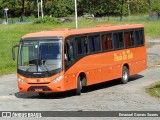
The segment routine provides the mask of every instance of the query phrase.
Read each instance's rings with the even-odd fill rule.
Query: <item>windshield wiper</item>
[[[31,66],[24,72],[27,73],[28,73],[28,72],[31,67]]]
[[[43,64],[42,66],[44,66],[44,68],[45,68],[47,73],[52,74],[47,67]]]
[[[26,73],[30,72],[29,71],[32,67],[33,66],[35,65],[36,67],[36,64],[29,64],[29,68],[24,72]]]

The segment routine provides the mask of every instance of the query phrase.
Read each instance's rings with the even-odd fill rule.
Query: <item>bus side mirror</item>
[[[19,45],[16,45],[12,47],[12,58],[14,61],[16,57],[14,49],[19,47]]]

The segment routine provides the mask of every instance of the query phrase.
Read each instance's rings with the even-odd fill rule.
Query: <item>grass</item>
[[[148,93],[152,96],[160,98],[160,81],[158,82],[157,82],[153,84],[148,88],[147,89],[147,93]]]
[[[40,31],[49,30],[55,28],[75,28],[75,22],[72,22],[68,23],[62,23],[57,25],[47,24],[34,24],[30,23],[26,24],[14,24],[4,25],[0,25],[0,75],[13,73],[16,72],[16,61],[13,61],[12,59],[11,50],[13,45],[18,44],[19,41],[22,36],[28,33],[30,33]],[[130,24],[134,23],[143,24],[145,27],[145,33],[147,37],[160,37],[160,21],[153,21],[140,19],[132,20],[132,16],[129,21],[126,17],[123,22],[119,21],[119,18],[111,18],[109,22],[108,23],[107,18],[103,18],[101,21],[100,18],[98,20],[82,19],[79,20],[78,23],[79,28],[95,27],[98,24]]]

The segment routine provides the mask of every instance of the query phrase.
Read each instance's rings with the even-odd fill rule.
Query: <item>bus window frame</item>
[[[140,44],[141,45],[136,45],[136,39],[135,42],[135,46],[133,47],[140,47],[145,45],[145,39],[144,32],[144,28],[136,28],[138,29],[134,29],[134,38],[136,38],[135,32],[136,32],[137,30],[139,35],[139,31],[142,30],[143,36],[142,34],[143,38],[143,44],[142,45]]]
[[[65,50],[67,54],[66,47],[66,45],[68,41],[72,41],[73,43],[73,48],[72,46],[73,52],[73,54],[74,60],[70,60],[71,62],[75,60],[76,56],[76,53],[73,51],[77,51],[74,49],[76,49],[75,45],[75,41],[73,36],[71,37],[67,37],[64,43],[64,53],[65,55]],[[64,57],[65,57],[66,56],[64,56]]]
[[[124,30],[119,30],[117,31],[113,31],[112,34],[112,39],[113,45],[113,50],[118,50],[125,49],[126,48],[124,40]],[[115,44],[113,43],[116,41],[113,40],[114,38],[113,37],[115,33],[119,34],[117,33],[122,33],[123,41],[123,47],[115,48]]]
[[[102,49],[101,36],[101,32],[96,32],[98,33],[94,33],[88,34],[88,53],[90,54],[94,54],[101,53],[103,50]],[[90,36],[99,36],[100,40],[99,38],[100,51],[98,51],[90,52],[89,43],[90,42],[89,39]]]
[[[101,40],[102,52],[109,52],[114,50],[113,41],[113,31],[109,32],[103,33],[105,32],[101,33],[101,39],[100,42]],[[111,39],[112,45],[112,49],[103,49],[102,42],[102,36],[105,35],[109,35],[107,34],[111,34]]]
[[[84,56],[95,54],[106,52],[108,52],[113,51],[126,49],[139,47],[144,46],[145,46],[145,39],[144,32],[144,28],[135,28],[130,29],[124,29],[120,30],[108,31],[105,32],[105,31],[93,33],[77,34],[71,35],[66,37],[65,41],[68,39],[66,38],[71,38],[72,36],[74,43],[74,48],[75,60]],[[100,38],[100,46],[101,50],[100,51],[90,52],[89,45],[89,36],[96,36],[96,35],[98,36],[99,34]],[[87,46],[88,52],[84,54],[78,54],[78,46],[76,44],[76,38],[80,38],[78,37],[86,37],[88,42]],[[113,49],[106,49],[108,50],[103,49],[101,37],[103,36],[101,35],[108,35],[106,34],[111,34],[112,48]],[[123,39],[123,43],[124,43],[123,47],[119,48],[115,48],[114,45],[113,34],[115,33],[122,33]],[[134,45],[132,46],[126,47],[125,38],[125,32],[133,32],[134,41]],[[143,45],[136,45],[135,35],[135,31],[138,30],[138,31],[142,30],[143,34]]]
[[[135,30],[134,29],[130,29],[128,30],[124,30],[124,41],[125,39],[125,33],[129,32],[133,32],[134,44],[134,45],[126,47],[126,41],[125,44],[125,48],[127,49],[136,47],[135,44]]]
[[[87,34],[82,34],[84,35],[80,34],[82,35],[73,35],[74,37],[74,42],[76,50],[75,48],[76,52],[76,56],[77,54],[76,58],[78,56],[83,56],[88,54],[89,52],[89,50],[87,52],[82,54],[78,54],[78,45],[76,43],[76,38],[85,37],[87,38],[87,42],[88,42],[88,38]],[[88,46],[87,44],[87,49],[89,49],[88,47]]]

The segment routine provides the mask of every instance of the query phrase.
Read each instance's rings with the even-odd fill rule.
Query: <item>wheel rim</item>
[[[126,70],[124,70],[123,75],[123,79],[125,82],[128,78],[128,74]]]

